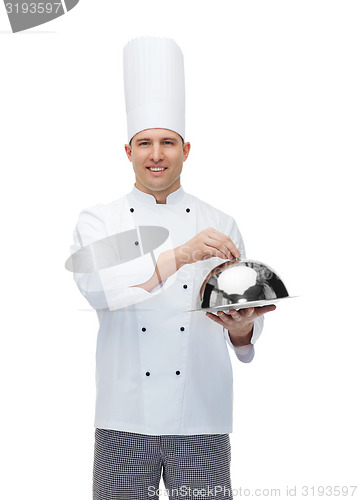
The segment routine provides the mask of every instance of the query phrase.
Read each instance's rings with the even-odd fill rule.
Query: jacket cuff
[[[235,347],[232,343],[227,329],[223,328],[223,330],[226,340],[231,348],[233,349],[235,353],[237,358],[241,361],[245,363],[251,362],[254,357],[255,351],[253,344],[251,343],[247,345],[243,346]],[[254,328],[255,330],[255,326],[254,324]]]

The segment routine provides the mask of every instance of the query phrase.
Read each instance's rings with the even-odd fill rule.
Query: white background
[[[301,296],[281,304],[267,317],[264,331],[256,346],[256,358],[247,366],[232,357],[235,382],[234,432],[232,436],[232,488],[279,488],[284,498],[287,485],[299,496],[303,486],[357,485],[357,339],[356,310],[357,296],[356,189],[358,109],[357,88],[358,7],[356,1],[187,1],[141,1],[131,2],[82,0],[75,9],[55,21],[22,33],[12,34],[5,10],[0,6],[0,34],[1,276],[1,447],[3,455],[1,497],[7,500],[23,498],[88,500],[91,496],[94,431],[94,362],[97,322],[64,266],[77,217],[82,208],[116,199],[133,188],[133,171],[125,156],[126,126],[122,78],[122,48],[128,39],[142,35],[171,36],[181,45],[185,59],[187,94],[187,138],[193,146],[182,177],[183,188],[235,217],[245,239],[247,256],[270,264],[283,278],[291,294]]]

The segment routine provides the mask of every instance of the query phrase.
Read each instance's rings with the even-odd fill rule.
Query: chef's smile
[[[151,166],[150,167],[146,167],[150,172],[158,176],[158,175],[162,174],[166,169],[167,171],[167,167],[163,167]]]

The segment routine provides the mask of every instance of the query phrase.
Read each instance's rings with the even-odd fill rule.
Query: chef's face
[[[190,143],[184,143],[180,135],[175,132],[165,129],[155,129],[144,130],[136,134],[132,139],[130,145],[126,144],[125,149],[128,158],[132,163],[135,174],[136,184],[137,189],[152,195],[156,198],[157,203],[166,203],[166,199],[169,194],[177,190],[180,186],[180,179],[183,163],[187,159],[190,149]]]

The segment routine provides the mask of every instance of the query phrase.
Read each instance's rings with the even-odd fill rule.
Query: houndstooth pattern
[[[154,436],[104,429],[95,429],[95,446],[93,476],[93,500],[158,500],[157,492],[162,472],[166,492],[162,491],[166,498],[184,500],[205,499],[225,500],[232,498],[230,471],[231,452],[229,434],[173,435]]]

